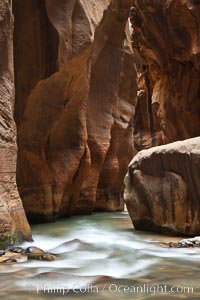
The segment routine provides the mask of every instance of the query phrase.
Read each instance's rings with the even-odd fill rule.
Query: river
[[[178,239],[134,230],[127,212],[121,213],[110,213],[94,214],[90,216],[78,216],[52,223],[32,226],[34,242],[21,244],[25,247],[33,245],[57,254],[57,258],[54,262],[36,261],[31,261],[10,265],[0,265],[0,300],[18,300],[23,298],[27,300],[62,299],[92,299],[96,300],[109,299],[154,299],[200,299],[200,249],[172,249],[162,245],[162,242],[171,241],[177,241]]]

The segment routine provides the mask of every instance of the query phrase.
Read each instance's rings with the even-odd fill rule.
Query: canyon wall
[[[136,0],[131,10],[131,15],[130,20],[133,28],[132,39],[132,44],[137,68],[138,80],[138,103],[136,109],[134,132],[135,146],[137,150],[188,138],[198,136],[200,132],[200,23],[200,5],[199,1],[193,0],[167,0],[161,1],[157,0],[153,1],[149,0]]]
[[[13,49],[13,21],[12,8],[9,0],[2,0],[0,4],[0,51],[1,55],[0,60],[0,249],[4,245],[16,242],[23,239],[31,239],[31,233],[18,192],[16,184],[16,159],[17,155],[16,136],[16,130],[13,117],[14,105],[14,94]]]
[[[134,145],[137,150],[153,148],[149,150],[144,150],[136,156],[130,164],[126,179],[125,200],[135,228],[142,230],[148,230],[179,235],[200,235],[200,225],[199,221],[200,209],[199,178],[200,142],[199,138],[186,140],[200,135],[200,2],[195,0],[166,0],[162,1],[136,0],[131,10],[130,19],[132,26],[132,42],[138,78],[138,100],[136,108],[134,126]],[[170,143],[178,140],[185,140],[181,143]],[[169,145],[159,147],[152,147],[169,143]]]
[[[16,88],[15,118],[18,132],[17,184],[28,218],[32,222],[38,222],[55,220],[59,216],[90,213],[94,211],[116,211],[123,210],[123,179],[126,173],[128,164],[133,155],[133,119],[137,88],[133,57],[125,33],[128,29],[127,22],[132,1],[89,0],[61,0],[58,5],[56,0],[32,0],[28,1],[14,0],[15,25],[14,38],[15,76]]]

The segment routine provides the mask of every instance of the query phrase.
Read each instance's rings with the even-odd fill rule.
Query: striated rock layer
[[[2,0],[0,4],[0,54],[1,52],[0,61],[0,249],[7,244],[23,239],[31,239],[30,229],[26,218],[16,185],[16,178],[15,174],[16,170],[16,158],[17,154],[16,137],[16,130],[13,118],[14,98],[13,58],[13,51],[12,53],[13,45],[13,22],[12,9],[8,0]]]
[[[17,181],[19,190],[28,218],[32,221],[41,221],[52,220],[58,216],[89,213],[95,210],[117,211],[123,209],[123,179],[126,173],[128,164],[133,154],[133,120],[136,95],[136,86],[135,73],[132,54],[125,39],[125,29],[132,1],[89,0],[61,0],[58,5],[56,0],[32,0],[28,1],[14,0],[15,26],[15,52],[16,101],[15,114],[18,131],[18,148]]]
[[[182,140],[200,135],[200,2],[195,0],[135,0],[131,12],[130,21],[133,29],[132,38],[132,44],[134,52],[137,69],[138,79],[138,101],[136,109],[134,130],[135,146],[137,150],[168,143],[178,140]]]
[[[167,145],[155,147],[147,150],[142,150],[134,157],[129,166],[129,170],[125,180],[126,187],[124,196],[131,218],[136,229],[159,232],[162,233],[191,236],[200,235],[200,143],[200,137],[172,143]]]

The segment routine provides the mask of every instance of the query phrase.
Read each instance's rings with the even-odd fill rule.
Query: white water
[[[38,299],[84,299],[153,299],[200,299],[200,278],[199,274],[200,262],[200,249],[169,249],[162,246],[159,242],[178,240],[148,233],[139,232],[134,230],[127,213],[106,213],[104,214],[95,214],[91,216],[79,216],[49,224],[33,226],[34,243],[23,243],[23,247],[34,245],[58,255],[58,259],[52,262],[30,261],[13,265],[0,265],[0,295],[2,300],[19,300],[24,296],[27,300]],[[190,286],[194,288],[194,293],[156,293],[152,295],[148,292],[134,294],[130,290],[132,286],[145,286],[166,285],[169,290],[172,286]],[[57,289],[55,293],[44,293],[44,288]],[[63,287],[70,290],[64,295],[61,294]],[[90,289],[91,285],[99,290],[96,293]],[[86,292],[79,290],[84,287],[88,288]],[[114,292],[114,287],[121,288]],[[38,288],[41,292],[37,293]],[[125,286],[127,290],[123,291]]]

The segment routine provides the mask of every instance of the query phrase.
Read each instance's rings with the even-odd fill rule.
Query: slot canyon
[[[200,2],[196,0],[59,0],[1,0],[0,7],[0,197],[0,246],[24,240],[31,240],[31,230],[29,224],[51,222],[74,215],[87,215],[93,212],[120,212],[124,210],[125,202],[135,229],[190,236],[200,235],[200,140],[199,136],[200,132]]]

